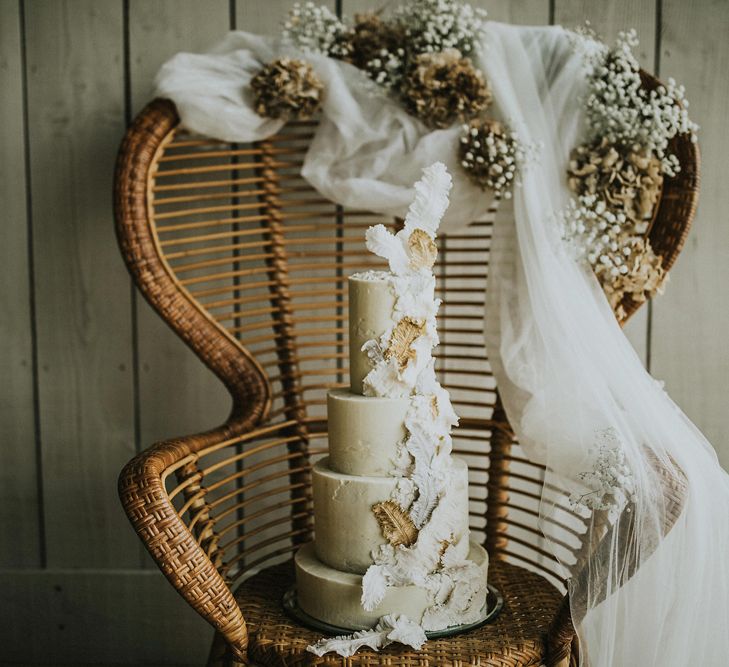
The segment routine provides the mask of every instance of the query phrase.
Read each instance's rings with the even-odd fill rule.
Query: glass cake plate
[[[488,592],[486,603],[482,609],[480,618],[474,622],[450,627],[435,631],[426,631],[427,639],[435,639],[453,636],[481,626],[494,620],[498,615],[503,607],[503,598],[499,591],[491,584],[487,584]],[[311,629],[317,630],[325,634],[335,636],[352,634],[353,630],[328,624],[311,616],[300,608],[297,601],[296,586],[292,585],[285,593],[282,601],[283,607],[287,614]]]

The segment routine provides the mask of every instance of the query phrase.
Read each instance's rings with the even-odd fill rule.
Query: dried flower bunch
[[[412,62],[404,79],[402,89],[402,98],[405,108],[431,128],[445,128],[457,121],[469,120],[488,107],[491,101],[491,94],[480,71],[456,49],[448,49],[444,51],[420,54]]]
[[[410,0],[395,9],[389,17],[383,17],[381,12],[358,14],[350,27],[328,9],[309,2],[295,4],[284,26],[283,41],[305,52],[328,55],[351,63],[368,74],[375,83],[395,95],[407,110],[431,129],[444,129],[456,123],[480,119],[491,103],[492,95],[484,76],[471,59],[479,50],[484,33],[486,12],[458,0]],[[461,162],[471,178],[482,188],[492,188],[498,197],[508,197],[524,152],[513,134],[494,121],[480,121],[475,130],[464,135],[461,146]],[[261,113],[267,114],[270,105],[260,105]]]
[[[320,109],[323,86],[310,64],[301,60],[289,58],[281,58],[263,67],[251,80],[251,86],[255,99],[254,105],[257,113],[262,116],[289,121],[309,119]]]
[[[284,28],[284,40],[305,52],[314,52],[346,60],[364,71],[378,84],[387,90],[396,91],[405,107],[431,128],[442,128],[472,118],[488,106],[492,97],[483,76],[468,57],[477,51],[483,29],[485,13],[457,0],[411,0],[395,10],[390,18],[383,18],[380,13],[359,14],[350,28],[327,9],[309,2],[294,5]]]
[[[661,290],[667,278],[661,258],[655,254],[646,235],[659,203],[664,176],[673,176],[681,169],[677,157],[669,152],[669,141],[678,134],[689,134],[694,140],[697,127],[688,117],[684,89],[670,79],[668,84],[649,91],[643,86],[639,65],[632,50],[638,43],[635,30],[620,34],[613,49],[597,42],[592,35],[577,37],[576,46],[583,56],[588,73],[588,91],[585,103],[587,131],[586,142],[572,151],[568,168],[568,185],[577,197],[563,213],[564,234],[571,242],[578,256],[591,266],[618,317],[623,320],[626,314],[621,304],[626,295],[640,303]]]
[[[562,216],[563,229],[581,259],[589,263],[619,316],[626,315],[620,305],[626,294],[640,302],[661,288],[666,278],[661,258],[655,255],[646,234],[659,203],[664,177],[675,175],[681,169],[676,156],[670,153],[670,140],[681,133],[695,137],[696,125],[689,119],[684,89],[672,80],[651,90],[645,87],[633,49],[638,43],[635,31],[621,32],[614,46],[608,47],[590,34],[575,34],[574,44],[585,65],[588,86],[585,99],[586,133],[584,144],[572,151],[566,179],[576,198]],[[512,130],[484,115],[492,100],[488,83],[471,58],[479,52],[485,31],[486,12],[458,0],[408,0],[386,16],[383,12],[357,14],[351,26],[338,18],[328,9],[309,2],[295,4],[284,27],[283,40],[300,50],[346,60],[367,73],[372,80],[398,98],[402,105],[431,129],[447,128],[457,122],[465,123],[459,146],[460,163],[471,181],[483,189],[491,189],[497,198],[510,198],[513,186],[520,184],[519,172],[537,157],[539,146],[522,143]],[[278,67],[261,76],[256,107],[260,114],[281,118],[307,118],[319,104],[315,73]],[[432,254],[428,248],[419,249],[424,259]]]

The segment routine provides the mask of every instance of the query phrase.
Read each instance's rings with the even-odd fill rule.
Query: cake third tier
[[[328,457],[314,464],[312,476],[315,525],[315,549],[317,557],[324,563],[338,570],[362,574],[373,562],[371,552],[386,542],[372,509],[373,505],[390,499],[399,479],[395,477],[372,477],[344,474],[331,470]],[[458,518],[451,527],[454,542],[460,555],[465,557],[468,550],[468,471],[465,462],[456,458],[453,462],[453,483],[445,492],[459,510],[455,514]]]

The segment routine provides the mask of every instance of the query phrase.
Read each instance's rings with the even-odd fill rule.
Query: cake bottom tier
[[[316,556],[313,543],[308,543],[297,552],[295,559],[298,603],[301,609],[309,615],[328,624],[352,630],[370,629],[382,615],[395,613],[404,614],[409,618],[419,622],[431,602],[427,591],[415,585],[389,588],[381,604],[369,613],[361,607],[362,576],[332,568],[322,563]],[[484,548],[471,541],[468,558],[478,565],[486,579],[488,567],[488,555]]]

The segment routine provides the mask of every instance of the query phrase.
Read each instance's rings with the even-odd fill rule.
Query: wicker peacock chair
[[[217,630],[209,664],[284,665],[567,665],[577,650],[565,590],[565,573],[545,547],[536,521],[544,471],[524,458],[502,411],[482,340],[483,303],[492,222],[472,223],[466,230],[439,238],[438,289],[444,301],[439,320],[442,341],[436,358],[441,379],[462,419],[454,435],[454,450],[470,464],[471,530],[491,554],[490,580],[504,595],[505,607],[495,622],[454,638],[428,641],[421,653],[393,645],[381,653],[364,651],[347,660],[331,654],[318,659],[304,649],[321,634],[303,627],[283,614],[280,599],[293,580],[292,553],[313,536],[310,465],[327,450],[325,392],[347,382],[346,276],[377,261],[363,246],[364,229],[380,219],[365,212],[345,210],[321,198],[298,174],[314,123],[289,123],[280,134],[253,145],[233,145],[181,132],[173,103],[156,99],[141,112],[127,132],[118,157],[115,198],[118,239],[127,265],[144,297],[226,386],[234,403],[229,419],[217,429],[156,444],[133,459],[120,474],[121,500],[134,528],[165,575],[187,602]],[[650,238],[669,269],[680,250],[694,213],[698,187],[698,153],[690,141],[673,142],[684,169],[677,178],[667,180]],[[562,557],[568,562],[579,554],[580,532],[568,508],[564,508]],[[624,304],[631,314],[640,304]]]

